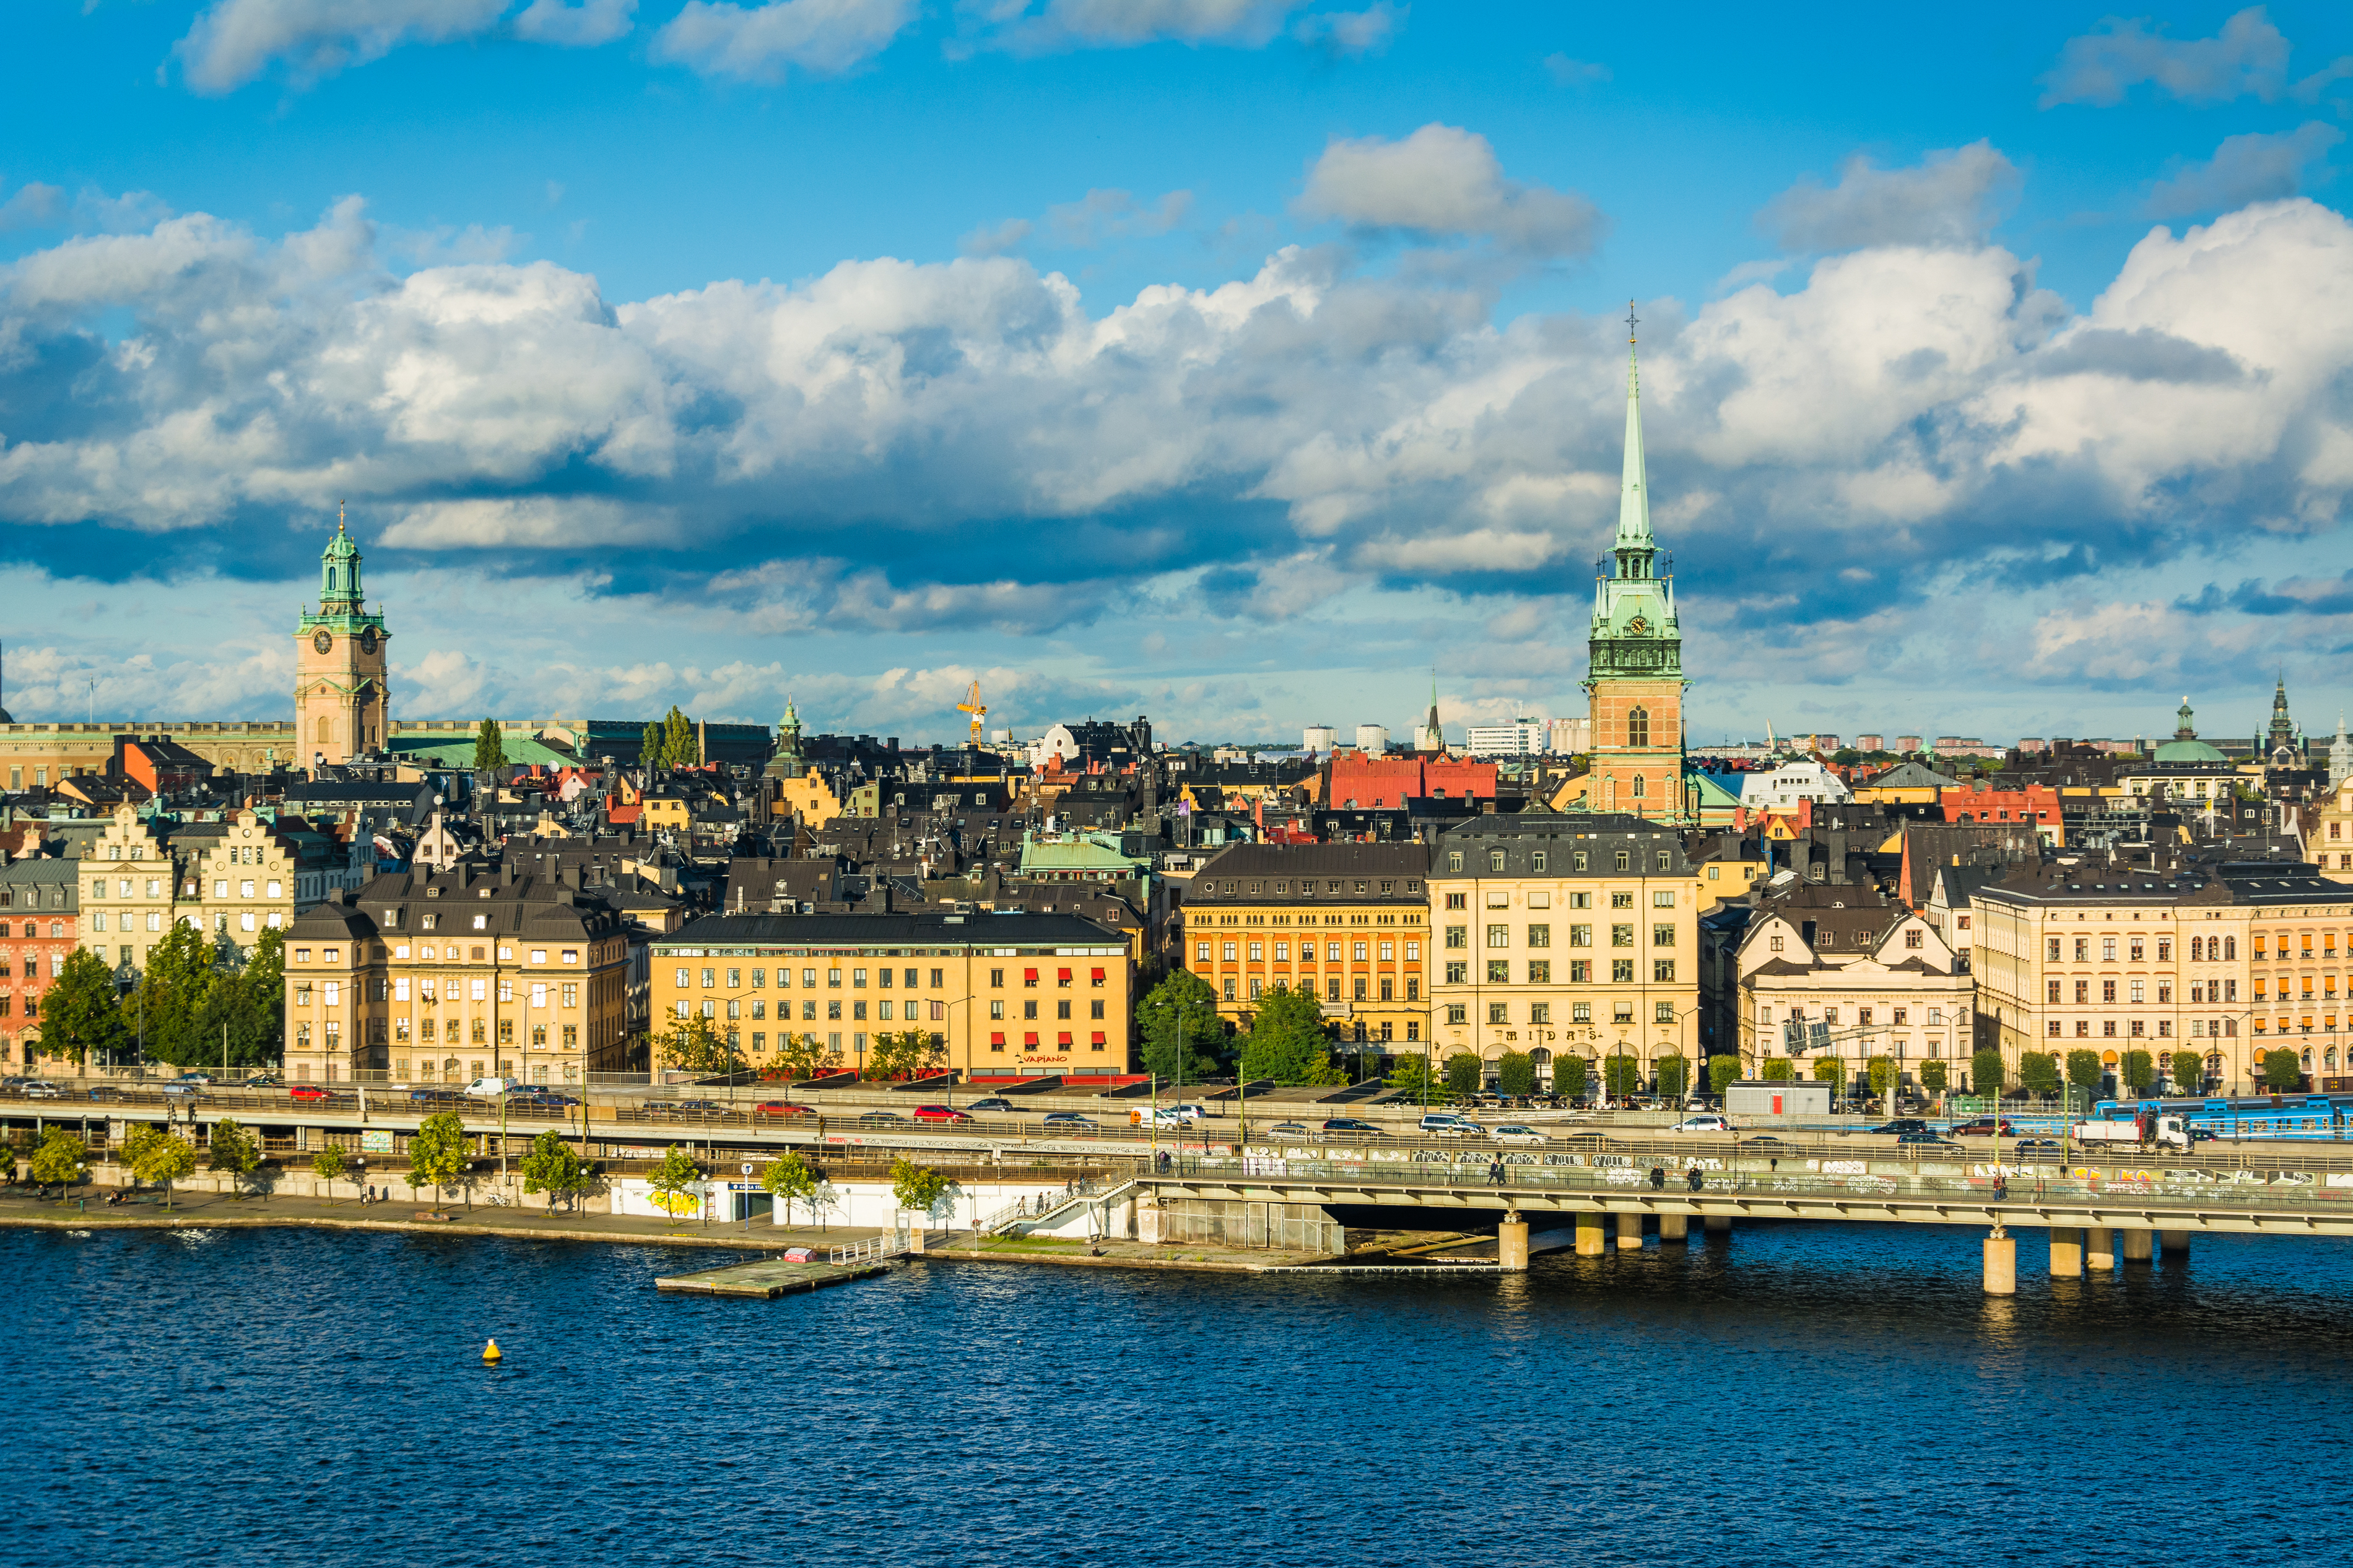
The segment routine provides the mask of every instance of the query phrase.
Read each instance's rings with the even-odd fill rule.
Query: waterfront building
[[[519,875],[511,863],[379,876],[355,893],[343,892],[296,918],[286,939],[285,1070],[293,1081],[329,1082],[379,1070],[397,1083],[463,1083],[486,1076],[505,1076],[538,1084],[581,1085],[587,1072],[618,1069],[626,1057],[629,955],[627,921],[596,895],[557,878]]]
[[[1921,1062],[1968,1056],[1974,991],[1966,948],[1957,952],[1926,914],[1911,911],[1866,883],[1807,883],[1762,902],[1746,926],[1737,952],[1739,1048],[1746,1076],[1776,1055],[1799,1058],[1799,1077],[1811,1075],[1805,1063],[1828,1058],[1842,1061],[1851,1081],[1873,1057],[1888,1055],[1915,1083]]]
[[[1276,986],[1310,991],[1344,1041],[1397,1046],[1425,1041],[1429,1014],[1429,848],[1419,843],[1240,844],[1212,858],[1196,874],[1182,910],[1179,945],[1188,969],[1217,990],[1219,1014],[1241,1032],[1248,1031],[1264,991]]]
[[[1430,921],[1439,937],[1431,1030],[1442,1056],[1467,1049],[1493,1066],[1508,1051],[1526,1051],[1546,1079],[1557,1054],[1634,1056],[1649,1065],[1666,1056],[1692,1057],[1699,1038],[1697,915],[1707,903],[1679,833],[1632,815],[1481,815],[1440,836],[1429,875]]]
[[[2063,860],[2055,864],[2015,866],[2005,879],[1973,892],[1978,1046],[2000,1046],[2013,1073],[2021,1051],[2094,1049],[2112,1071],[2125,1050],[2200,1051],[2207,1061],[2204,1084],[2176,1086],[2186,1092],[2255,1093],[2259,1054],[2284,1042],[2306,1058],[2310,1072],[2342,1070],[2353,1035],[2347,984],[2353,951],[2353,887],[2323,879],[2317,868],[2297,860],[2253,860],[2152,868]]]
[[[860,1070],[879,1034],[919,1029],[934,1037],[941,1067],[968,1080],[1045,1076],[1119,1077],[1130,1072],[1134,984],[1128,946],[1119,932],[1072,915],[937,910],[866,914],[719,914],[704,916],[654,942],[650,954],[656,1068],[662,1067],[661,1037],[693,1016],[704,1017],[756,1069],[772,1061],[789,1036],[810,1043],[839,1068]]]
[[[37,1058],[42,995],[62,972],[66,957],[77,946],[81,866],[65,858],[28,858],[0,865],[0,1064],[23,1063],[28,1069]]]

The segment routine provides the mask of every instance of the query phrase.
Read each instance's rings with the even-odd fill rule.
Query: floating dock
[[[840,1266],[817,1261],[792,1261],[777,1257],[657,1279],[658,1290],[733,1298],[773,1299],[786,1294],[815,1290],[888,1272],[892,1265],[888,1261]]]

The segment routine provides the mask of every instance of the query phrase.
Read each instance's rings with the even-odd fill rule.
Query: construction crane
[[[981,702],[979,684],[976,679],[971,684],[964,701],[956,705],[957,710],[971,714],[970,733],[970,745],[976,751],[982,745],[984,739],[984,720],[988,709]]]

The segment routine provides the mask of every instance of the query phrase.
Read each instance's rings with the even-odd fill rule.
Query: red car
[[[786,1101],[770,1101],[760,1103],[754,1108],[754,1114],[762,1116],[780,1118],[813,1114],[811,1108]]]
[[[943,1104],[931,1104],[917,1107],[913,1113],[913,1119],[919,1122],[947,1123],[969,1123],[975,1119],[965,1112]]]
[[[297,1084],[289,1089],[290,1100],[297,1103],[332,1101],[335,1097],[332,1091],[316,1086]]]
[[[1980,1117],[1971,1121],[1956,1124],[1950,1130],[1950,1135],[1964,1137],[2014,1137],[2014,1131],[2007,1119],[2000,1120],[1998,1125],[1994,1117]]]

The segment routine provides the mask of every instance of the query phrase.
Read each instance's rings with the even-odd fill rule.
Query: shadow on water
[[[297,1232],[0,1237],[0,1254],[30,1311],[0,1347],[22,1456],[13,1487],[23,1559],[515,1562],[562,1553],[602,1565],[742,1556],[756,1542],[807,1563],[1102,1563],[1128,1558],[1253,1563],[1859,1563],[2141,1561],[2181,1552],[2180,1518],[2200,1518],[2199,1552],[2290,1563],[2337,1559],[2247,1501],[2250,1473],[2275,1497],[2329,1496],[2341,1440],[2314,1377],[2333,1377],[2353,1340],[2353,1250],[2333,1242],[2200,1237],[2190,1261],[2052,1280],[2040,1232],[2020,1232],[2018,1295],[1984,1295],[1976,1230],[1785,1223],[1590,1258],[1550,1253],[1521,1277],[1242,1277],[913,1263],[886,1277],[778,1302],[658,1298],[653,1279],[725,1259],[662,1249]],[[2118,1506],[2147,1476],[2162,1477],[2165,1507]],[[485,1369],[479,1352],[495,1335],[507,1359]]]

